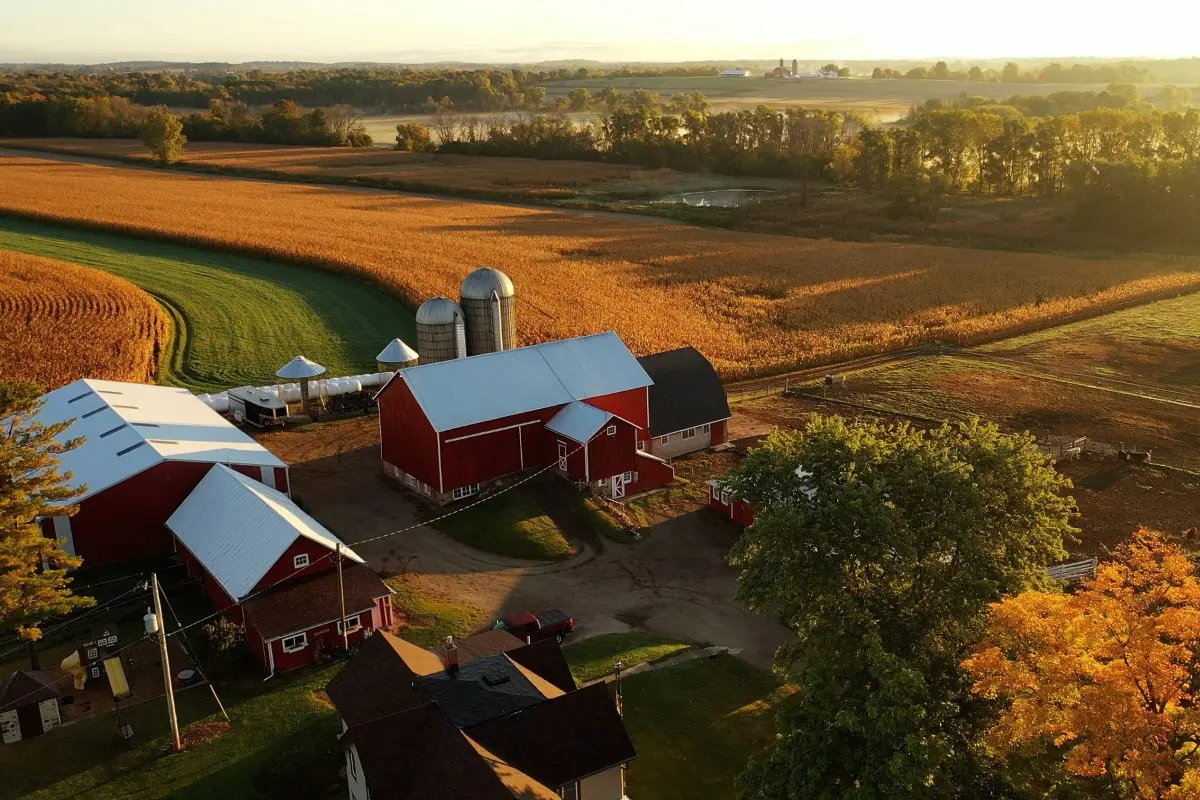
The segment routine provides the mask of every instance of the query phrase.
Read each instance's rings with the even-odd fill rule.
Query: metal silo
[[[399,338],[395,338],[376,356],[377,368],[379,372],[394,372],[401,369],[417,365],[419,359],[418,353]]]
[[[429,364],[464,357],[467,353],[464,314],[458,303],[447,297],[433,297],[423,303],[417,311],[416,320],[418,353],[421,364]]]
[[[487,266],[471,272],[465,279],[461,288],[461,307],[466,317],[467,355],[474,355],[516,348],[515,310],[516,300],[513,283],[503,272]]]

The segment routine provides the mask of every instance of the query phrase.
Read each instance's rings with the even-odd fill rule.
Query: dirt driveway
[[[417,508],[380,478],[376,419],[372,417],[262,435],[261,442],[291,465],[293,493],[311,513],[350,544],[380,572],[409,574],[422,589],[469,603],[481,609],[481,623],[512,612],[559,607],[573,615],[583,636],[622,631],[634,626],[669,636],[741,649],[744,659],[768,669],[775,649],[788,639],[787,631],[772,620],[751,614],[733,601],[737,573],[724,561],[735,532],[718,519],[696,512],[659,524],[646,540],[625,546],[609,542],[600,554],[584,544],[571,560],[549,564],[517,561],[476,551],[420,523]],[[373,542],[357,543],[403,529],[402,533]]]

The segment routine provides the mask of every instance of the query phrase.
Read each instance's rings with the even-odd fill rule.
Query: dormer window
[[[293,561],[295,569],[300,569],[309,566],[310,562],[310,558],[308,554],[295,555]]]

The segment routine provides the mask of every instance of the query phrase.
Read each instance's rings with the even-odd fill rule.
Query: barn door
[[[567,445],[561,441],[557,443],[558,451],[557,468],[562,471],[567,472]]]
[[[18,715],[15,710],[0,713],[0,739],[6,744],[14,743],[20,741],[22,737]]]
[[[42,701],[39,705],[43,733],[59,726],[61,721],[57,699],[52,698]]]
[[[625,478],[624,474],[618,474],[611,477],[612,497],[615,499],[621,498],[625,496]]]

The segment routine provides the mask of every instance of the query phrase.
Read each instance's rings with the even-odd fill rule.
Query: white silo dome
[[[515,293],[513,282],[506,274],[494,268],[488,267],[482,267],[471,272],[463,281],[460,293],[462,299],[489,300],[494,292],[501,298],[512,297]]]
[[[277,377],[294,380],[309,379],[325,373],[326,368],[302,355],[296,357],[276,373]]]
[[[461,310],[457,302],[447,297],[438,296],[426,300],[419,308],[416,314],[416,324],[421,325],[435,325],[454,324],[457,315],[461,317]]]
[[[418,353],[399,338],[394,338],[377,356],[375,361],[387,364],[405,364],[418,360]]]

